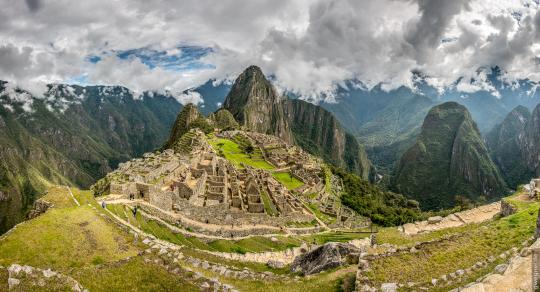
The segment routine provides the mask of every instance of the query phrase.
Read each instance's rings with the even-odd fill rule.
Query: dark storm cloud
[[[41,4],[41,0],[25,0],[29,10],[32,12],[34,12],[38,11],[41,7],[42,3]]]

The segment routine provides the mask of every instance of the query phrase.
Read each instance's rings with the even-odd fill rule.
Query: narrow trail
[[[65,186],[69,192],[69,193],[71,196],[73,200],[76,204],[78,206],[80,206],[80,204],[76,198],[74,196],[70,188],[71,187]]]

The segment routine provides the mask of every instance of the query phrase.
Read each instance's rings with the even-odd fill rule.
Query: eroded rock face
[[[291,266],[291,272],[299,272],[305,275],[315,274],[326,270],[341,266],[345,264],[351,263],[351,259],[359,256],[361,251],[356,247],[350,244],[342,243],[328,243],[312,251],[296,257]]]

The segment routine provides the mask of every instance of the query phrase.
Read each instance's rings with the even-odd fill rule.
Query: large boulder
[[[341,266],[345,264],[350,264],[354,263],[353,259],[358,259],[361,251],[360,249],[350,244],[344,243],[327,243],[307,253],[297,256],[294,260],[291,266],[291,272],[299,272],[305,275],[314,274],[326,270]]]

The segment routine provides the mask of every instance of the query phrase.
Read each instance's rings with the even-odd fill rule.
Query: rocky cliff
[[[346,132],[332,113],[319,106],[299,100],[288,100],[279,96],[274,88],[257,66],[250,66],[236,80],[224,103],[224,108],[231,112],[240,125],[249,130],[277,136],[288,142],[297,144],[314,155],[320,156],[332,164],[345,168],[358,174],[365,179],[371,178],[374,172],[371,164],[364,149],[358,142],[355,137]]]
[[[536,177],[540,176],[540,108],[540,104],[535,107],[532,113],[530,118],[527,122],[524,128],[523,132],[518,134],[519,144],[522,154],[522,158],[527,165],[529,171],[533,173]]]
[[[501,173],[510,187],[515,188],[518,184],[526,182],[534,176],[534,169],[529,169],[526,156],[524,153],[527,142],[527,136],[525,132],[527,125],[531,119],[531,113],[525,106],[518,106],[508,114],[501,124],[497,125],[485,138],[493,160],[497,165],[501,171]]]
[[[423,123],[421,132],[414,145],[405,152],[398,164],[393,183],[395,189],[419,201],[422,209],[434,209],[450,207],[455,205],[456,196],[463,196],[473,200],[478,200],[480,196],[484,196],[488,199],[493,199],[507,193],[506,185],[497,168],[490,158],[487,149],[469,112],[464,106],[454,102],[447,102],[432,108],[427,115]]]
[[[293,139],[289,126],[284,114],[283,108],[284,98],[279,95],[274,87],[266,78],[259,67],[255,66],[250,66],[244,72],[239,75],[224,102],[223,108],[229,110],[241,126],[249,130],[267,134],[271,134],[279,137],[285,141],[291,143]]]

